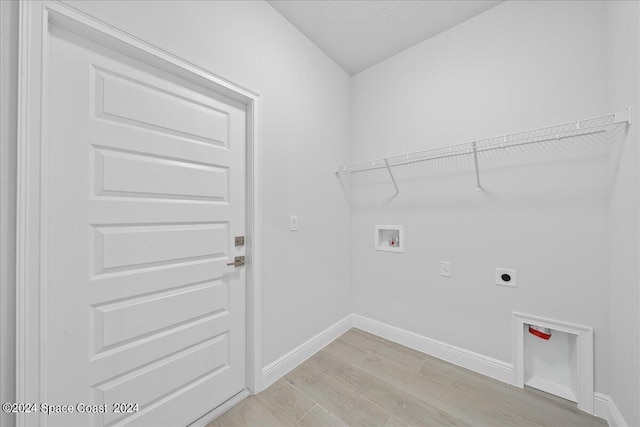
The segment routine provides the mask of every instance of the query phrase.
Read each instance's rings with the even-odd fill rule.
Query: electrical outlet
[[[496,268],[495,273],[495,277],[496,285],[510,287],[518,287],[517,282],[517,271],[513,269]]]
[[[291,217],[290,215],[290,231],[297,231],[298,229],[298,218],[296,215],[292,215]]]
[[[451,277],[451,263],[447,261],[441,261],[440,266],[440,275],[443,277]]]

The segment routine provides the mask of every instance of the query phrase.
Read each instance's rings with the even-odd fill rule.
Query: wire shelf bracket
[[[481,191],[483,190],[480,182],[480,178],[478,162],[477,144],[476,142],[472,142],[473,150],[474,162],[476,178],[476,190],[480,192]]]
[[[336,175],[357,173],[374,170],[387,169],[396,193],[395,197],[399,196],[400,192],[393,172],[393,168],[406,165],[457,156],[472,155],[474,164],[477,191],[482,191],[478,154],[483,152],[551,141],[560,141],[564,139],[604,133],[618,125],[630,125],[632,121],[632,112],[630,107],[626,110],[616,113],[525,131],[457,144],[445,146],[367,161],[338,166],[335,171]]]
[[[386,167],[390,175],[390,177],[396,192],[395,197],[399,197],[400,192],[399,191],[396,181],[393,175],[393,173],[386,158],[384,159]]]

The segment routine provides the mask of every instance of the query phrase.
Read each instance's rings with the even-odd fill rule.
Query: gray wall
[[[171,1],[81,2],[70,3],[99,18],[166,49],[205,69],[261,94],[263,237],[263,364],[267,365],[351,313],[350,262],[350,223],[349,206],[333,173],[335,165],[349,161],[349,76],[269,5],[263,1],[226,1],[204,2]],[[15,246],[13,238],[15,203],[15,127],[2,127],[3,166],[2,171],[2,248],[3,252],[2,277],[3,363],[13,364],[13,319],[4,319],[13,315]],[[9,85],[3,85],[2,107],[15,108],[15,72]],[[15,4],[3,4],[3,30],[13,30],[17,22],[16,16],[4,17],[5,8],[16,13]],[[289,217],[292,213],[299,216],[299,232],[289,232]],[[12,374],[2,372],[2,389],[13,390]],[[8,63],[3,59],[3,71],[16,64],[13,55]],[[3,95],[6,87],[14,94],[9,99]],[[6,42],[14,50],[17,42],[13,39]],[[11,401],[11,393],[5,400]]]
[[[640,179],[638,168],[639,118],[640,110],[638,103],[640,74],[638,60],[640,49],[639,19],[640,11],[639,2],[613,1],[606,3],[608,57],[604,58],[607,65],[607,105],[611,108],[617,105],[631,105],[634,110],[634,119],[620,160],[615,169],[615,181],[612,191],[609,209],[609,364],[607,373],[610,382],[609,393],[630,426],[640,426],[640,339],[639,244],[638,240],[640,215],[638,196]]]
[[[1,196],[0,201],[0,379],[0,402],[15,402],[15,228],[16,136],[17,65],[17,33],[18,11],[17,2],[0,2],[0,192]],[[0,412],[0,425],[14,425],[13,415]]]
[[[395,200],[386,171],[354,176],[352,209],[354,312],[503,361],[512,362],[511,312],[516,311],[591,326],[595,333],[595,388],[606,394],[609,390],[609,314],[622,308],[622,300],[609,307],[609,206],[612,166],[605,155],[606,141],[593,137],[581,148],[568,143],[536,146],[485,155],[480,157],[481,175],[486,192],[476,194],[472,158],[445,160],[399,170],[397,178],[402,195]],[[621,71],[608,58],[607,30],[619,22],[607,22],[605,2],[506,2],[352,77],[352,159],[356,161],[456,143],[610,113],[637,106],[636,86],[620,82],[631,95],[609,103],[609,70]],[[614,275],[628,287],[637,287],[637,175],[637,151],[633,148],[624,153],[626,172],[618,211],[621,222],[615,221],[631,250],[624,255],[625,268]],[[375,224],[403,224],[406,246],[404,255],[373,251],[373,228]],[[516,289],[495,286],[494,268],[499,267],[517,269],[519,285]],[[631,301],[624,317],[634,321],[624,331],[637,329],[636,292],[629,289]],[[453,277],[440,278],[439,261],[451,261]],[[626,59],[637,58],[638,50],[620,48]],[[638,78],[637,62],[627,72]],[[636,146],[633,134],[626,144]]]

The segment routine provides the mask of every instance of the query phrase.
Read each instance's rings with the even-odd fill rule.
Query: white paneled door
[[[245,235],[245,168],[246,110],[245,105],[53,25],[46,59],[42,180],[45,198],[43,233],[46,256],[44,310],[46,346],[43,385],[48,405],[74,405],[73,414],[54,414],[44,417],[48,425],[72,426],[107,425],[185,426],[246,388],[245,268],[226,265],[245,253],[244,246],[234,246],[234,236]],[[89,405],[96,413],[78,412],[77,403]]]

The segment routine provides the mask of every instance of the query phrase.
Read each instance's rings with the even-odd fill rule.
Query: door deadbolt
[[[234,262],[228,263],[226,264],[228,265],[236,267],[240,267],[245,265],[245,256],[236,256],[234,260]]]
[[[236,236],[235,239],[235,246],[244,246],[245,244],[245,237],[243,236]]]

